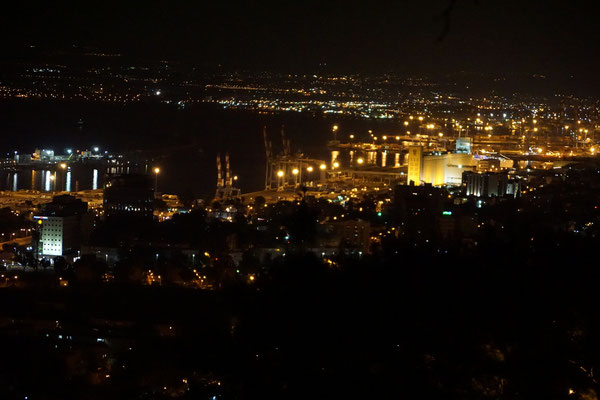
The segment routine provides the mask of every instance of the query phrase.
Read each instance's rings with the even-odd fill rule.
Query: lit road
[[[25,236],[27,237],[22,237],[14,238],[13,240],[2,242],[0,242],[0,246],[5,245],[3,244],[15,243],[21,246],[25,246],[26,245],[31,244],[32,240],[32,236]]]

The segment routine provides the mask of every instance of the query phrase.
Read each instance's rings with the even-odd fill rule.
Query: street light
[[[307,169],[308,172],[312,172],[313,171],[313,167],[312,166],[308,166]]]
[[[284,176],[284,171],[280,170],[278,171],[277,172],[277,176],[280,177],[280,178]]]
[[[293,176],[294,175],[298,175],[299,172],[298,168],[294,168],[292,171]]]
[[[364,159],[362,158],[358,158],[357,161],[358,164],[362,164],[364,163]]]
[[[325,170],[326,169],[326,165],[325,164],[321,164],[319,168],[322,170]]]

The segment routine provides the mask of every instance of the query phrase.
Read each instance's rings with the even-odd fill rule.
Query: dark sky
[[[457,0],[449,17],[450,28],[444,38],[439,40],[446,24],[441,16],[452,0],[360,1],[349,0],[259,1],[155,1],[137,2],[124,0],[120,2],[86,0],[77,2],[26,2],[14,9],[3,9],[0,18],[4,58],[18,53],[19,48],[31,44],[44,48],[63,48],[73,44],[97,46],[143,57],[178,59],[199,63],[219,63],[236,68],[253,67],[284,70],[313,69],[325,61],[330,68],[348,71],[449,72],[460,70],[491,72],[521,71],[565,75],[595,76],[599,61],[600,19],[592,1],[482,0]]]

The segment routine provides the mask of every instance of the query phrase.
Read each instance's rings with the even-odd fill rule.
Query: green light
[[[448,216],[452,215],[452,211],[443,211],[442,214],[444,215],[448,215]]]

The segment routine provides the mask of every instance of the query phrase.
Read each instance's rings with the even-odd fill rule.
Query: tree
[[[53,259],[53,262],[54,268],[57,274],[61,274],[65,272],[68,268],[68,264],[65,258],[61,256],[58,256]]]
[[[257,209],[265,205],[263,204],[266,204],[266,200],[265,197],[261,196],[257,196],[255,199],[255,203],[254,201],[255,206]]]

